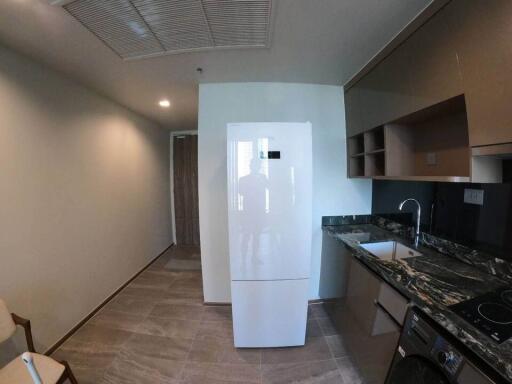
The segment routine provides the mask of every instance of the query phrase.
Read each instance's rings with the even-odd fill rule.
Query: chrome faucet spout
[[[412,198],[408,198],[400,203],[399,208],[400,211],[402,211],[404,205],[408,202],[412,202],[416,203],[417,207],[416,222],[414,233],[414,243],[416,247],[418,246],[420,233],[421,210],[421,206],[418,200]]]

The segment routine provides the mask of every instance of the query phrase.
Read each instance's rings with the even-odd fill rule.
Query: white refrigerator
[[[227,128],[228,207],[230,267],[234,337],[235,347],[275,347],[304,345],[305,339],[311,257],[312,215],[312,144],[310,123],[231,123]]]

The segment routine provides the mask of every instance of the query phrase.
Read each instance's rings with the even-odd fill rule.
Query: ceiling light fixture
[[[166,99],[164,99],[159,101],[159,106],[163,108],[167,108],[170,107],[170,101]]]

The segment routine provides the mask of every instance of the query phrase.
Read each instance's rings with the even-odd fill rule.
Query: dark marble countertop
[[[353,251],[354,256],[410,300],[436,322],[454,336],[476,355],[484,361],[510,383],[512,383],[512,340],[498,344],[451,311],[448,306],[482,295],[510,283],[450,256],[441,253],[431,248],[420,245],[418,249],[422,256],[390,261],[385,261],[378,259],[360,246],[360,244],[388,240],[396,240],[407,246],[408,242],[397,227],[389,227],[385,230],[374,224],[367,223],[363,224],[324,225],[323,230],[346,245]]]

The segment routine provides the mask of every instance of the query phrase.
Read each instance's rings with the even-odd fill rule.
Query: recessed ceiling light
[[[170,107],[170,101],[166,99],[164,99],[159,101],[159,106],[165,108],[166,108]]]

